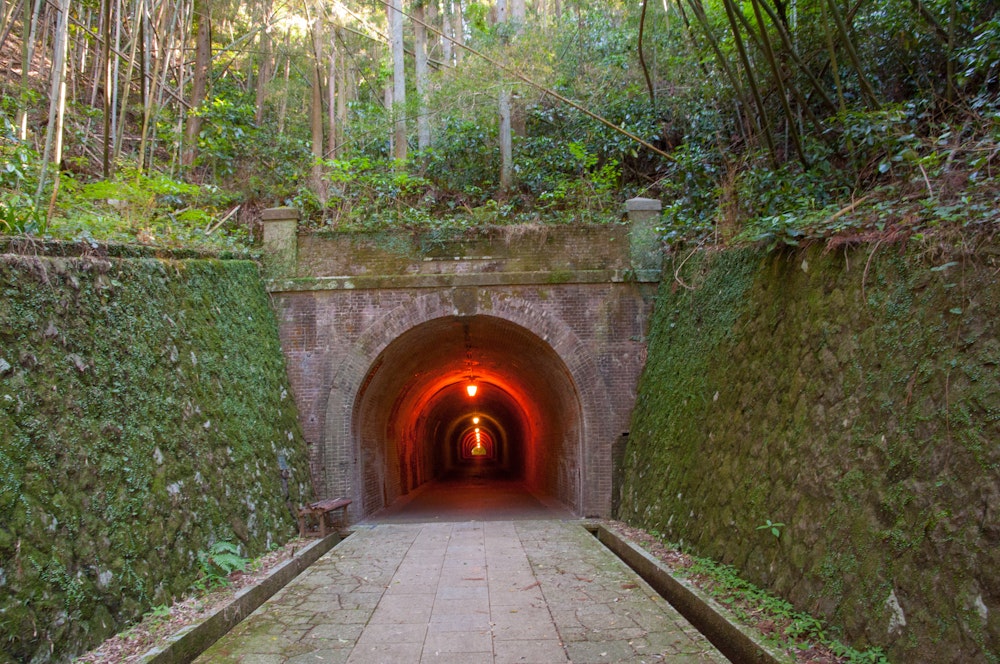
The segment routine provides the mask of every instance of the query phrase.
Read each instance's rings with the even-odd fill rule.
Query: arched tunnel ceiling
[[[517,471],[530,487],[570,503],[575,502],[575,477],[559,477],[560,468],[574,465],[580,441],[580,408],[576,389],[563,361],[544,340],[516,325],[499,318],[481,315],[469,317],[442,317],[417,326],[392,341],[375,362],[356,403],[363,458],[370,465],[384,464],[385,470],[365,467],[366,485],[384,486],[380,491],[370,487],[365,510],[376,509],[455,465],[457,444],[474,413],[485,417],[506,469]],[[477,395],[471,399],[464,389],[471,379],[477,384]],[[453,442],[454,449],[442,450]]]
[[[374,375],[370,377],[370,389],[377,381],[379,390],[425,401],[445,387],[474,377],[477,383],[493,384],[515,397],[529,398],[539,407],[551,400],[561,401],[567,395],[553,393],[554,389],[572,384],[567,370],[556,354],[545,342],[526,330],[504,320],[486,316],[475,316],[466,318],[452,317],[437,319],[412,329],[390,344],[377,362]]]

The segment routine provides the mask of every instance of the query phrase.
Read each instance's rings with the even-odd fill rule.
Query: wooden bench
[[[341,510],[340,521],[340,527],[347,527],[347,507],[353,502],[348,498],[338,498],[318,501],[299,508],[298,515],[299,535],[304,538],[315,532],[308,523],[311,519],[317,523],[318,536],[322,538],[328,534],[328,528],[332,529],[334,525],[331,519],[331,513],[339,509]]]

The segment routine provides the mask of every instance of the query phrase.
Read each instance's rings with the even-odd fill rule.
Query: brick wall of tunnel
[[[523,389],[536,395],[536,419],[547,409],[566,426],[541,428],[541,435],[559,439],[544,441],[544,450],[556,450],[557,459],[540,452],[527,460],[526,477],[535,489],[559,499],[581,516],[609,516],[612,490],[612,444],[628,427],[637,381],[645,356],[645,329],[651,295],[636,283],[614,282],[411,288],[342,289],[272,292],[290,379],[311,456],[312,477],[317,497],[348,496],[354,500],[352,520],[366,515],[434,476],[432,456],[425,454],[416,459],[397,440],[380,447],[379,428],[392,425],[391,410],[407,404],[404,392],[415,385],[409,373],[434,371],[424,363],[399,366],[403,358],[431,353],[433,335],[414,333],[423,326],[478,321],[483,337],[475,342],[496,349],[492,362],[521,360],[525,367],[518,376]],[[547,377],[532,376],[532,367],[549,372]],[[555,396],[545,394],[546,381],[551,381]],[[400,464],[417,468],[401,475]]]

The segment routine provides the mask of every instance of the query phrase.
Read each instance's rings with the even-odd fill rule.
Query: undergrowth
[[[677,574],[694,582],[726,608],[739,622],[760,632],[768,644],[781,649],[796,652],[807,652],[821,646],[846,664],[889,664],[884,653],[879,647],[861,651],[845,644],[838,639],[834,629],[821,619],[804,612],[798,611],[787,601],[775,596],[740,577],[735,567],[690,554],[680,545],[668,542],[662,534],[652,529],[648,534],[669,548],[684,552],[683,561],[674,570]]]

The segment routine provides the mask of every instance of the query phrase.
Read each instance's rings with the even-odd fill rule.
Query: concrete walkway
[[[530,662],[536,664],[610,662],[724,662],[728,661],[665,602],[578,523],[555,520],[385,524],[362,526],[199,658],[197,662],[238,662],[249,664],[379,663],[390,664],[429,662],[462,664]]]

